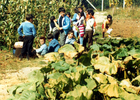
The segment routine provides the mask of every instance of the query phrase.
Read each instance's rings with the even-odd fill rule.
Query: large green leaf
[[[35,82],[42,83],[44,81],[44,77],[43,73],[39,70],[36,70],[32,71],[32,72],[28,74],[28,80],[31,82],[37,83]]]
[[[118,67],[118,63],[116,62],[110,63],[110,59],[106,57],[100,57],[95,61],[93,62],[92,60],[91,63],[95,66],[93,67],[97,70],[98,68],[100,71],[100,72],[109,74],[109,75],[118,73],[117,72]]]
[[[70,65],[66,63],[64,62],[66,61],[60,61],[56,63],[54,63],[52,64],[52,68],[56,69],[54,70],[64,71],[68,70],[70,67]]]
[[[85,80],[87,83],[87,85],[86,85],[89,90],[91,90],[95,88],[97,86],[95,81],[92,79],[85,79]]]
[[[79,53],[82,53],[84,51],[84,47],[78,43],[76,42],[74,42],[74,46]]]
[[[94,44],[91,46],[89,47],[95,51],[99,51],[101,46],[98,44]]]
[[[119,93],[121,93],[125,91],[116,84],[102,84],[99,88],[99,92],[106,94],[110,97],[119,97]]]
[[[128,56],[128,52],[127,54],[128,50],[125,48],[121,48],[119,49],[116,51],[114,51],[116,52],[112,54],[115,59],[120,59],[124,58]]]
[[[60,48],[59,48],[58,52],[60,53],[64,53],[64,55],[70,58],[76,57],[78,53],[72,45],[68,44],[65,45]]]
[[[102,73],[98,74],[94,74],[92,77],[99,83],[103,83],[105,84],[109,81],[107,81],[107,76],[102,74]]]
[[[56,61],[60,59],[59,53],[57,52],[51,52],[53,53],[48,53],[44,55],[45,61],[46,62]]]
[[[67,97],[74,97],[75,99],[73,100],[90,100],[92,96],[93,93],[92,90],[87,90],[89,89],[85,86],[83,86],[77,85],[75,89],[74,90],[69,92],[67,95]],[[81,99],[84,98],[86,99]]]

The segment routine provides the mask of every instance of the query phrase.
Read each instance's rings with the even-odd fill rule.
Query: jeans
[[[63,31],[64,32],[60,32],[60,45],[63,46],[65,44],[66,36],[65,32]]]
[[[78,33],[77,31],[74,31],[74,35],[77,39],[78,35],[77,37]]]
[[[58,40],[59,34],[59,30],[55,30],[53,33],[54,38],[57,40]]]
[[[83,37],[80,36],[80,35],[79,33],[80,40],[80,45],[83,45]]]

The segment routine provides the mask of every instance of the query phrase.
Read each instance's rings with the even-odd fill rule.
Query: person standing
[[[59,27],[60,33],[60,44],[62,47],[65,43],[66,36],[68,32],[71,28],[71,25],[70,18],[65,15],[65,10],[62,6],[60,9],[59,7],[59,15],[60,13],[58,20]]]
[[[32,56],[32,52],[31,54],[32,49],[33,41],[36,35],[36,31],[34,25],[32,24],[33,22],[33,18],[34,18],[32,14],[27,14],[26,17],[26,21],[21,24],[18,29],[18,31],[19,35],[23,37],[24,39],[23,47],[21,51],[21,55],[19,56],[19,60],[22,60],[24,54],[27,53],[27,57],[26,55],[27,59],[28,60],[29,60],[29,56]],[[22,32],[23,29],[23,34]]]
[[[79,12],[77,8],[74,9],[75,12],[72,19],[73,23],[73,27],[74,34],[77,39],[78,35],[78,31],[76,30],[76,26],[74,26],[74,25],[77,21],[78,12]]]
[[[88,48],[93,44],[93,40],[92,36],[93,38],[94,27],[93,26],[95,21],[92,16],[94,15],[94,12],[92,11],[88,11],[89,18],[87,19],[86,24],[86,31],[84,37],[84,45],[85,49],[87,49],[86,46],[87,41],[88,43]]]

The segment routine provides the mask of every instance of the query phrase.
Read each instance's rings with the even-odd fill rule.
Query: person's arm
[[[60,28],[58,24],[57,25],[56,21],[54,21],[55,26],[59,29]]]
[[[36,31],[34,26],[33,24],[32,30],[34,38],[36,35]]]
[[[65,30],[69,29],[70,25],[71,25],[70,20],[68,17],[64,17],[67,19],[65,19],[66,21],[66,25],[61,28]]]
[[[23,34],[21,30],[23,29],[23,25],[21,24],[18,29],[18,34],[21,36],[23,36]]]
[[[47,45],[45,45],[41,53],[42,56],[44,56],[48,51]]]
[[[36,49],[37,54],[38,53],[41,53],[43,50],[43,46],[42,46],[38,49]]]
[[[72,21],[76,21],[77,20],[76,17],[77,19],[77,14],[75,13],[72,19]]]
[[[90,19],[89,26],[92,28],[94,24],[94,19],[92,19],[91,21]]]
[[[52,30],[51,25],[49,25],[50,29],[50,34]]]

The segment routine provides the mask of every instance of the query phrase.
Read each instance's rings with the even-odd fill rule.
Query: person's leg
[[[19,60],[22,60],[23,56],[27,51],[27,49],[28,39],[26,35],[24,38],[23,45],[23,47],[21,51],[21,53],[19,57]]]
[[[88,31],[86,31],[84,35],[83,41],[83,45],[85,48],[86,50],[86,46],[88,38],[87,35],[88,37]]]
[[[93,35],[93,30],[89,30],[91,31],[88,31],[88,49],[92,44],[93,46],[93,37],[92,39]]]
[[[62,47],[65,43],[65,41],[66,37],[65,32],[60,32],[60,44]]]
[[[57,40],[58,40],[59,34],[59,30],[55,30],[53,33],[54,38]]]
[[[27,45],[27,58],[29,61],[29,56],[32,56],[33,55],[31,51],[32,51],[32,47],[34,38],[31,34],[31,36],[28,36],[28,41],[29,41]]]
[[[80,44],[83,45],[83,37],[80,36],[80,34],[79,34],[80,40]]]

